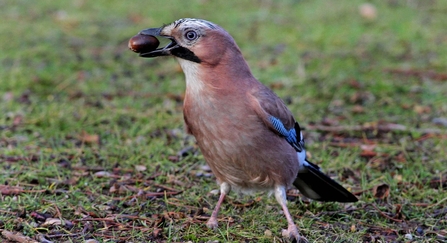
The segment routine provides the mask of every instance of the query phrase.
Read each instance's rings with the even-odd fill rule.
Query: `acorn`
[[[137,53],[145,53],[153,51],[158,47],[160,43],[158,39],[156,37],[149,35],[137,34],[130,39],[128,43],[128,48]]]

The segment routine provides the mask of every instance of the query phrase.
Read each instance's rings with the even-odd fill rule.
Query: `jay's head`
[[[235,51],[240,52],[232,37],[222,28],[215,24],[205,20],[188,18],[187,18],[177,20],[172,23],[159,28],[152,28],[140,31],[140,34],[144,35],[159,36],[170,39],[171,43],[170,43],[164,47],[144,53],[140,53],[140,57],[149,57],[166,56],[171,55],[182,59],[201,64],[216,65],[220,62],[221,58],[230,51]]]

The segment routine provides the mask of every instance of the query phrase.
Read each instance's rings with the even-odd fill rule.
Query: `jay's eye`
[[[189,31],[185,33],[186,40],[187,39],[191,41],[197,39],[198,35],[195,31]]]

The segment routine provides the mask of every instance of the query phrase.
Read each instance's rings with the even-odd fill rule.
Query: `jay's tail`
[[[359,200],[355,196],[342,186],[323,173],[318,166],[306,160],[305,160],[298,173],[298,175],[293,184],[305,196],[314,200],[321,201],[351,202],[355,202]]]

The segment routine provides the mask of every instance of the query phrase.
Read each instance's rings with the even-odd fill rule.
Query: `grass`
[[[208,230],[204,224],[219,196],[209,193],[217,186],[193,140],[183,132],[182,99],[185,84],[182,72],[173,58],[142,59],[127,49],[127,40],[143,28],[160,26],[182,17],[204,18],[219,24],[233,35],[256,76],[284,99],[304,128],[311,158],[331,175],[358,195],[360,202],[350,205],[301,201],[291,190],[289,207],[297,225],[311,242],[440,242],[446,238],[447,134],[445,125],[434,124],[434,118],[447,118],[447,80],[445,70],[447,62],[447,4],[442,1],[370,1],[377,8],[377,18],[369,20],[361,16],[358,9],[363,1],[179,1],[168,3],[160,1],[33,1],[0,1],[1,22],[0,81],[0,190],[0,229],[36,238],[43,237],[53,242],[82,242],[90,238],[102,242],[270,242],[284,242],[280,235],[281,229],[286,227],[286,221],[274,199],[265,195],[245,196],[231,195],[222,208],[219,231]],[[372,189],[383,184],[389,185],[389,197],[382,198]],[[405,131],[379,129],[391,124],[407,126]],[[58,219],[50,225],[48,218]],[[366,129],[353,129],[360,125]]]

